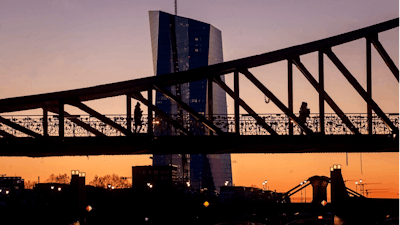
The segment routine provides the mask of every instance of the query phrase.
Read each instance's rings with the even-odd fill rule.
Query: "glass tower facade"
[[[159,75],[182,71],[223,62],[221,31],[209,24],[191,19],[173,15],[160,11],[150,11],[149,14],[154,75]],[[224,185],[227,180],[229,185],[232,184],[232,178],[230,154],[220,154],[206,155],[200,154],[184,155],[177,154],[173,155],[153,155],[153,164],[154,166],[172,164],[178,166],[178,176],[183,181],[190,181],[192,187],[199,189],[206,188],[211,191],[214,190],[219,191],[219,187]],[[197,111],[200,115],[207,115],[207,79],[197,81],[166,88],[175,95],[180,94],[181,100]],[[213,83],[213,112],[215,116],[220,115],[225,117],[227,113],[226,94],[219,86]],[[179,110],[178,106],[172,102],[161,93],[156,92],[156,106],[166,113],[173,116],[178,114]],[[158,135],[167,134],[171,131],[158,131]],[[191,118],[184,112],[181,116],[185,118]],[[182,160],[183,156],[187,160]],[[224,80],[223,75],[220,79]],[[165,146],[172,148],[174,146]],[[187,146],[189,150],[191,146]]]

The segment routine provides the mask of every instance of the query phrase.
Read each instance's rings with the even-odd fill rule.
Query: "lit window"
[[[195,41],[198,41],[198,38],[195,38]]]
[[[196,48],[195,51],[196,52],[200,51]]]

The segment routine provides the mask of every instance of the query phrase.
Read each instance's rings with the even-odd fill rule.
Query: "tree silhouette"
[[[33,189],[34,187],[38,182],[36,181],[32,181],[28,180],[24,182],[24,188],[27,189]]]
[[[49,178],[44,182],[48,183],[54,183],[69,184],[71,179],[70,178],[66,173],[64,174],[60,174],[56,176],[53,174],[51,174]]]
[[[115,174],[111,174],[113,175],[106,175],[102,177],[98,177],[96,174],[93,180],[89,182],[89,185],[96,187],[108,188],[106,187],[109,185],[114,186],[115,189],[129,188],[133,185],[127,180],[122,178]]]

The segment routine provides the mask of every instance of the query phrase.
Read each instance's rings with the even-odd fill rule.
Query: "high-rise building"
[[[187,18],[169,14],[161,11],[149,11],[154,74],[159,75],[182,71],[223,62],[222,43],[221,31],[209,24]],[[208,155],[196,154],[188,155],[177,154],[173,155],[153,155],[153,165],[167,165],[172,164],[178,167],[177,175],[182,181],[186,181],[190,180],[192,187],[200,189],[205,188],[219,191],[219,187],[224,185],[227,181],[230,186],[232,182],[231,160],[229,154]],[[170,91],[181,98],[181,100],[197,111],[200,115],[207,115],[207,79],[197,81],[173,86],[166,88]],[[168,114],[175,118],[191,118],[186,114],[181,112],[178,106],[165,97],[160,93],[156,92],[156,106]],[[213,115],[225,117],[227,113],[226,94],[219,86],[213,83]],[[157,130],[158,134],[171,134],[171,129],[164,129]],[[224,80],[223,75],[220,79]]]

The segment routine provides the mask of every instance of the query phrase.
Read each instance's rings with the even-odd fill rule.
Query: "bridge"
[[[399,152],[399,117],[398,112],[384,112],[372,98],[372,80],[371,45],[375,48],[395,77],[390,82],[399,82],[399,70],[378,39],[379,33],[398,27],[399,18],[320,40],[271,52],[186,71],[73,90],[4,99],[0,99],[0,156],[44,156],[69,155],[187,153],[277,153],[332,152]],[[332,62],[366,103],[367,114],[345,114],[324,88],[324,55]],[[305,123],[300,120],[298,114],[293,112],[293,64],[302,73],[319,94],[319,113],[311,115]],[[366,39],[366,91],[332,50],[332,48],[359,39]],[[248,69],[273,63],[287,60],[288,100],[286,105],[249,71]],[[169,86],[195,81],[207,78],[207,115],[200,114],[168,90]],[[239,95],[239,76],[244,76],[260,91],[283,112],[276,114],[264,114],[255,112]],[[105,115],[87,106],[85,102],[116,96],[126,96],[126,115]],[[218,84],[234,101],[234,115],[214,115],[212,106],[213,96],[212,83]],[[161,93],[175,103],[186,112],[184,117],[177,115],[168,115],[155,106],[153,99],[154,90]],[[132,119],[131,110],[132,97],[147,106],[147,114],[143,119],[139,130]],[[314,52],[318,53],[318,82],[301,61],[301,56]],[[43,114],[39,116],[10,116],[10,113],[33,109],[43,109]],[[65,109],[65,105],[73,106],[87,113],[87,115],[71,115]],[[234,84],[233,91],[220,77],[221,75],[233,76]],[[325,113],[324,102],[331,107],[335,114]],[[239,114],[239,107],[243,108],[248,114]],[[141,93],[147,93],[147,98]]]

